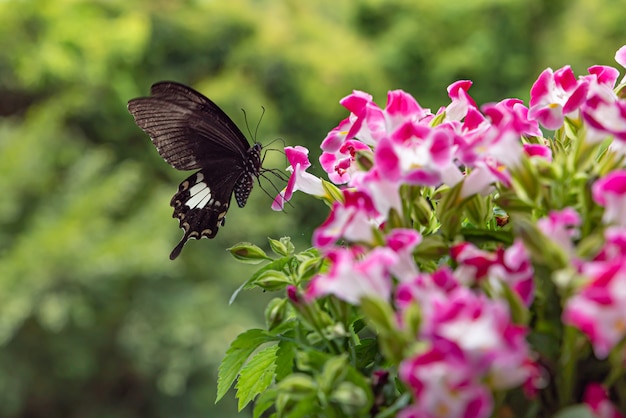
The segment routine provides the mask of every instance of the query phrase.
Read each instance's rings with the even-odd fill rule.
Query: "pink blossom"
[[[581,223],[580,215],[573,209],[569,207],[559,211],[550,211],[547,217],[542,218],[537,221],[537,225],[540,230],[546,237],[554,242],[572,259],[576,256],[573,240],[578,238],[579,234],[579,227]]]
[[[345,190],[343,192],[345,203],[335,202],[334,203],[328,218],[315,230],[313,236],[313,243],[316,248],[327,248],[332,245],[338,240],[342,238],[352,242],[371,242],[373,238],[372,228],[377,226],[375,222],[379,215],[375,208],[371,199],[365,192]]]
[[[617,259],[612,262],[600,263],[594,263],[592,267],[588,268],[583,267],[583,271],[591,275],[588,282],[572,297],[568,300],[565,306],[562,319],[564,323],[571,325],[581,330],[590,340],[597,357],[602,359],[606,357],[616,344],[626,336],[626,312],[623,308],[626,303],[626,265],[623,259]]]
[[[347,183],[358,169],[356,165],[356,156],[358,152],[368,153],[372,152],[369,146],[357,140],[352,139],[344,141],[336,150],[331,152],[326,150],[333,149],[329,147],[325,148],[322,143],[324,151],[319,159],[322,167],[329,175],[329,179],[336,184],[340,184]],[[337,138],[333,138],[328,142],[335,142]]]
[[[617,50],[615,56],[615,61],[619,63],[622,67],[626,68],[626,44]]]
[[[624,153],[626,138],[626,101],[619,99],[611,87],[597,83],[591,83],[589,89],[589,95],[582,109],[582,115],[584,120],[592,130],[589,136],[590,140],[595,142],[602,139],[607,136],[612,136],[616,141],[615,147]]]
[[[614,224],[622,226],[626,226],[626,217],[622,214],[626,213],[626,170],[616,170],[603,177],[594,183],[592,187],[592,193],[594,201],[605,208],[603,216],[603,222],[607,224]]]
[[[530,157],[536,157],[541,158],[549,162],[552,162],[552,152],[549,146],[538,144],[523,144],[524,152]]]
[[[482,111],[489,119],[492,125],[497,127],[501,130],[504,129],[512,131],[519,136],[524,136],[543,137],[542,133],[538,125],[537,121],[528,117],[529,110],[520,99],[509,98],[494,104],[486,104],[482,106]]]
[[[388,92],[387,99],[387,105],[384,112],[388,132],[393,132],[398,127],[406,121],[410,120],[416,122],[426,125],[433,116],[429,109],[425,109],[421,107],[414,97],[402,90],[394,90]]]
[[[387,243],[387,247],[397,254],[397,261],[391,268],[392,273],[399,281],[407,281],[414,278],[418,273],[418,269],[413,256],[413,250],[421,241],[422,237],[418,232],[412,229],[404,229],[398,228],[390,231],[386,237]]]
[[[350,120],[353,121],[352,125],[346,136],[346,140],[356,137],[363,142],[369,145],[375,145],[381,137],[386,134],[385,116],[382,110],[373,101],[372,96],[361,91],[354,91],[352,94],[342,99],[339,103],[351,112]]]
[[[416,402],[399,415],[403,417],[429,417],[472,418],[489,417],[493,407],[493,400],[489,391],[486,387],[479,383],[474,370],[462,351],[454,344],[444,340],[433,341],[433,346],[429,350],[402,362],[399,368],[399,377],[412,391]]]
[[[594,262],[609,262],[615,260],[615,259],[626,258],[626,228],[622,227],[608,227],[604,234],[605,243],[597,255],[593,259]]]
[[[442,338],[453,343],[459,347],[472,367],[476,376],[489,376],[490,385],[495,389],[509,389],[520,385],[528,379],[531,371],[526,367],[529,354],[528,346],[525,339],[527,332],[526,328],[512,323],[506,302],[502,300],[492,300],[481,294],[477,294],[465,287],[459,287],[448,294],[448,299],[435,301],[434,314],[429,323],[424,325],[425,337],[432,339]]]
[[[468,92],[473,83],[469,80],[459,80],[448,86],[447,90],[449,96],[452,100],[451,104],[446,109],[446,120],[455,120],[460,121],[466,116],[470,108],[478,108],[475,102]]]
[[[380,215],[378,219],[378,223],[383,223],[387,218],[388,214],[391,209],[395,209],[398,213],[402,213],[402,202],[399,193],[400,183],[390,180],[387,174],[382,174],[379,167],[376,166],[366,172],[359,172],[354,175],[350,182],[350,186],[367,193],[371,199],[374,206]]]
[[[506,283],[514,292],[518,294],[525,305],[529,306],[533,299],[534,293],[534,271],[528,254],[521,241],[515,241],[513,245],[507,249],[499,248],[493,253],[481,250],[470,243],[461,243],[451,248],[451,257],[459,264],[454,274],[461,282],[469,284],[485,280],[489,280],[496,290],[500,286],[499,282]]]
[[[396,130],[391,136],[381,139],[375,151],[375,163],[378,168],[389,180],[410,184],[436,186],[442,183],[443,175],[446,170],[458,170],[452,163],[452,153],[453,135],[446,129],[433,129],[411,122],[407,122]]]
[[[583,398],[584,402],[590,410],[595,418],[624,418],[624,415],[619,412],[615,405],[612,404],[608,396],[607,391],[601,384],[593,382],[587,385]]]
[[[584,80],[577,80],[570,66],[566,66],[554,72],[549,68],[543,71],[532,87],[530,92],[531,96],[530,102],[529,117],[535,119],[545,127],[552,130],[560,128],[564,122],[564,116],[572,116],[580,107],[583,103],[587,95],[588,83]]]
[[[277,210],[282,210],[285,202],[290,200],[294,192],[300,190],[308,194],[319,196],[323,196],[326,194],[323,188],[321,179],[305,171],[311,165],[308,159],[308,149],[299,145],[295,147],[285,147],[285,154],[291,166],[286,169],[292,173],[290,177],[287,185],[276,197],[272,205],[272,209]]]
[[[432,273],[419,273],[409,281],[403,281],[397,286],[395,299],[396,303],[400,309],[404,309],[411,304],[415,303],[420,306],[425,317],[431,317],[431,311],[426,312],[432,304],[432,301],[439,298],[447,299],[447,294],[461,285],[454,276],[451,269],[445,266]]]
[[[326,295],[331,294],[352,304],[358,305],[362,297],[367,296],[388,300],[391,294],[392,284],[389,269],[396,261],[396,257],[393,252],[386,248],[377,248],[360,259],[351,249],[341,248],[336,248],[328,251],[327,255],[330,265],[328,272],[316,275],[311,281],[305,293],[308,299],[316,298]]]

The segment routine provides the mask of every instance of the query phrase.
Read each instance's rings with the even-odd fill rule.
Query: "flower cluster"
[[[531,89],[529,107],[516,98],[478,106],[470,94],[471,81],[459,81],[448,87],[450,103],[434,112],[421,106],[411,95],[399,89],[388,93],[386,107],[379,107],[370,95],[357,90],[340,101],[350,114],[322,140],[320,163],[330,182],[309,173],[308,149],[298,146],[285,149],[292,173],[286,188],[277,196],[272,207],[279,211],[297,190],[319,197],[330,205],[330,216],[314,231],[312,242],[320,257],[315,264],[309,253],[294,258],[299,273],[282,275],[293,308],[335,355],[341,343],[354,352],[363,346],[358,333],[365,328],[373,332],[384,361],[371,360],[365,364],[352,360],[372,382],[368,411],[395,410],[402,417],[487,417],[512,408],[503,394],[516,390],[536,403],[539,391],[558,392],[557,398],[541,406],[547,414],[579,400],[592,415],[603,416],[601,410],[620,416],[606,388],[624,379],[626,328],[626,151],[626,77],[618,84],[619,70],[606,66],[592,66],[586,75],[576,77],[569,66],[543,71]],[[577,369],[588,362],[609,361],[621,370],[575,379]],[[626,45],[617,52],[616,61],[626,68]],[[401,386],[382,376],[398,376]],[[345,314],[347,307],[353,308],[354,316]],[[554,132],[549,138],[541,130]]]

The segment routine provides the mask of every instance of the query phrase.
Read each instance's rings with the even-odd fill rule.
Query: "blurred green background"
[[[258,139],[265,144],[280,136],[289,144],[310,146],[312,162],[318,161],[320,140],[347,114],[337,103],[354,88],[369,91],[384,106],[387,90],[401,88],[411,92],[426,108],[447,105],[446,86],[458,79],[473,79],[472,94],[480,104],[513,96],[526,100],[530,85],[544,67],[571,64],[579,74],[592,64],[613,64],[614,52],[626,42],[626,8],[623,0],[517,0],[381,1],[375,0],[257,1],[1,0],[0,15],[0,417],[226,417],[238,415],[232,397],[214,405],[217,367],[230,341],[243,329],[262,324],[264,306],[271,295],[247,291],[229,307],[229,296],[255,269],[235,262],[224,250],[240,240],[266,246],[266,237],[292,236],[300,250],[309,245],[311,231],[326,215],[324,206],[313,199],[298,197],[287,214],[270,211],[271,199],[256,186],[246,209],[231,209],[226,225],[215,240],[191,241],[174,263],[167,256],[182,234],[167,205],[179,182],[190,173],[177,172],[162,161],[146,136],[135,126],[125,107],[129,99],[147,94],[153,81],[176,80],[193,86],[217,102],[246,132],[241,109],[246,109],[252,129],[266,107]],[[270,153],[264,166],[284,169],[285,162],[279,153]]]

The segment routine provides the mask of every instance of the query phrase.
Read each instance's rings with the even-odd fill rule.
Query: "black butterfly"
[[[261,170],[261,143],[256,143],[251,146],[244,135],[230,118],[214,103],[203,95],[189,87],[175,82],[158,82],[151,87],[151,96],[133,99],[128,104],[128,110],[133,116],[137,125],[147,133],[161,156],[173,167],[179,170],[189,170],[200,169],[181,183],[170,204],[174,209],[173,217],[178,218],[180,227],[184,230],[184,236],[170,254],[172,260],[178,256],[188,239],[214,238],[224,222],[233,192],[239,208],[245,206],[255,179],[259,177]]]

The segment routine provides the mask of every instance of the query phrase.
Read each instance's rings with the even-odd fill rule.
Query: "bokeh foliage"
[[[311,147],[314,162],[320,141],[345,113],[336,102],[355,88],[372,92],[381,104],[388,89],[404,88],[426,106],[446,105],[445,86],[458,79],[470,78],[475,82],[472,94],[480,103],[515,96],[526,99],[527,91],[540,69],[571,64],[580,73],[589,65],[606,61],[626,40],[626,10],[617,1],[507,0],[454,0],[439,2],[420,0],[221,1],[7,0],[0,2],[0,344],[0,417],[225,417],[235,415],[236,406],[229,399],[214,406],[217,365],[230,341],[242,330],[260,320],[267,295],[244,294],[228,307],[229,294],[251,273],[226,256],[225,249],[239,240],[263,244],[268,236],[291,235],[300,249],[308,244],[311,230],[324,218],[324,207],[307,199],[296,199],[286,215],[269,210],[270,198],[256,187],[245,210],[231,210],[226,226],[214,241],[191,242],[176,263],[166,257],[181,235],[167,202],[185,175],[166,165],[126,111],[127,100],[147,93],[152,82],[169,79],[191,84],[221,105],[242,128],[245,124],[240,108],[246,109],[252,132],[264,106],[266,110],[257,139],[266,144],[275,138]],[[265,165],[282,168],[286,163],[279,153],[269,153]]]

